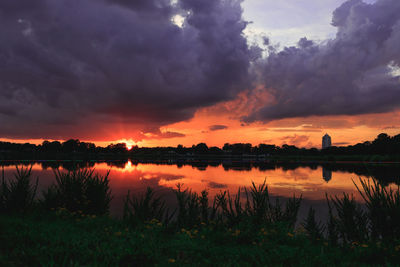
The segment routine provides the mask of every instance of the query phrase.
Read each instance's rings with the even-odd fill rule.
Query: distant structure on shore
[[[324,180],[328,183],[332,178],[332,171],[328,169],[327,169],[324,167],[322,167],[322,175]]]
[[[331,146],[331,137],[327,134],[325,134],[322,139],[322,149],[323,149],[327,148]]]

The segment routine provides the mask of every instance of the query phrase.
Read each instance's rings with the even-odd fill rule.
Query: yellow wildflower
[[[286,234],[290,237],[293,237],[294,235],[293,234],[289,232],[289,233]]]
[[[234,233],[231,234],[234,236],[238,236],[240,234],[240,230],[237,229]]]
[[[171,263],[175,263],[176,260],[174,259],[168,259],[168,262]]]
[[[122,233],[120,232],[116,232],[115,235],[117,236],[121,236]]]

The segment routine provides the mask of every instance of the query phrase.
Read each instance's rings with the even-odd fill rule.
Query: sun
[[[126,148],[129,150],[130,150],[136,145],[136,141],[135,143],[132,139],[127,140],[129,139],[121,139],[117,141],[120,143],[124,143],[126,144]]]

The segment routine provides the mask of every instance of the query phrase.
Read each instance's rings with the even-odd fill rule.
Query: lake
[[[74,166],[94,168],[96,172],[104,175],[110,170],[110,184],[114,198],[111,204],[111,214],[118,216],[122,215],[123,201],[129,190],[132,194],[141,194],[150,186],[167,201],[168,206],[175,207],[175,198],[172,190],[179,183],[185,187],[197,192],[207,189],[212,199],[219,191],[229,190],[231,194],[235,194],[239,187],[249,187],[252,183],[261,184],[265,180],[268,185],[271,196],[286,199],[294,195],[303,197],[302,207],[300,211],[300,217],[304,217],[310,205],[314,207],[321,218],[326,218],[326,193],[331,196],[340,195],[344,193],[353,194],[355,199],[363,202],[353,182],[360,186],[359,178],[366,179],[374,178],[388,185],[392,186],[400,181],[400,164],[396,163],[376,164],[352,163],[272,163],[266,162],[262,163],[240,162],[208,162],[202,161],[183,164],[173,162],[145,163],[126,161],[98,162],[82,162],[74,163],[70,161],[44,161],[40,162],[24,162],[25,167],[32,165],[33,177],[39,177],[39,193],[55,182],[53,168],[62,171],[72,170]],[[15,166],[21,166],[21,163],[11,162],[2,162],[7,180],[15,174]]]

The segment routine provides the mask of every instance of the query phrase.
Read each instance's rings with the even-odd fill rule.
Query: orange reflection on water
[[[257,185],[266,181],[271,196],[278,196],[284,198],[303,195],[304,205],[319,205],[325,202],[325,193],[331,196],[345,193],[353,194],[356,200],[362,201],[361,197],[353,183],[352,179],[360,186],[358,175],[347,172],[336,171],[332,172],[322,167],[298,167],[294,169],[285,169],[281,167],[273,169],[262,170],[258,168],[243,168],[226,169],[222,166],[195,167],[190,165],[179,166],[177,165],[147,164],[129,162],[92,163],[92,168],[101,175],[105,175],[109,171],[110,186],[112,191],[113,199],[111,203],[111,213],[118,216],[122,214],[124,199],[129,192],[133,195],[143,194],[147,187],[151,187],[165,200],[168,207],[176,207],[176,198],[171,189],[175,189],[178,183],[183,184],[185,188],[189,188],[197,193],[205,189],[209,191],[210,200],[221,191],[229,190],[231,194],[235,194],[239,187],[249,187],[253,182]],[[55,178],[52,167],[47,167],[41,163],[34,163],[32,167],[33,178],[39,177],[38,197],[41,198],[41,192],[55,182]],[[4,167],[6,179],[13,177],[16,170],[14,165]],[[64,165],[56,165],[60,171],[67,171],[66,167],[71,168],[70,161]],[[327,210],[323,206],[320,210]],[[360,178],[371,179],[364,176]],[[303,213],[306,214],[306,208]]]
[[[329,195],[341,195],[343,192],[355,195],[355,199],[362,200],[357,190],[353,183],[352,179],[360,186],[359,180],[357,175],[343,172],[332,172],[330,181],[325,181],[323,175],[323,168],[312,169],[308,167],[300,167],[294,170],[286,170],[279,168],[272,170],[260,170],[256,168],[249,170],[225,170],[221,165],[216,167],[212,166],[205,168],[198,168],[187,165],[182,166],[172,165],[142,164],[134,165],[129,161],[124,168],[113,168],[110,175],[112,184],[118,181],[119,187],[128,187],[137,181],[159,187],[170,188],[176,188],[176,184],[180,183],[196,192],[199,192],[205,189],[209,191],[211,197],[222,190],[228,190],[232,193],[236,193],[239,187],[250,187],[253,181],[256,185],[263,183],[265,180],[269,187],[271,194],[286,197],[291,197],[295,193],[298,197],[301,193],[304,198],[312,200],[320,200],[325,199],[325,192]],[[105,164],[101,163],[96,165],[96,169],[101,170],[111,168]]]
[[[125,165],[111,166],[106,163],[95,163],[94,167],[95,171],[103,175],[110,170],[110,186],[116,198],[126,195],[128,191],[134,192],[142,192],[149,186],[158,191],[172,190],[179,183],[196,192],[200,192],[205,189],[209,191],[210,198],[221,191],[228,190],[232,193],[236,193],[239,187],[250,187],[253,181],[256,185],[266,182],[272,195],[286,197],[302,195],[304,199],[315,200],[325,200],[325,192],[329,195],[341,195],[343,192],[354,195],[357,200],[362,200],[353,182],[360,186],[359,177],[354,174],[343,172],[329,172],[320,167],[313,169],[306,167],[300,167],[293,170],[285,170],[281,168],[270,170],[261,170],[255,167],[250,170],[232,169],[226,170],[222,165],[200,168],[187,165],[180,166],[174,165],[148,164],[134,164],[129,160]],[[35,163],[32,167],[33,177],[39,177],[39,186],[44,189],[55,181],[52,169],[42,169],[41,164]],[[12,177],[16,166],[7,166],[5,169],[6,177]],[[60,166],[60,171],[67,171]],[[361,178],[369,179],[363,175]]]

